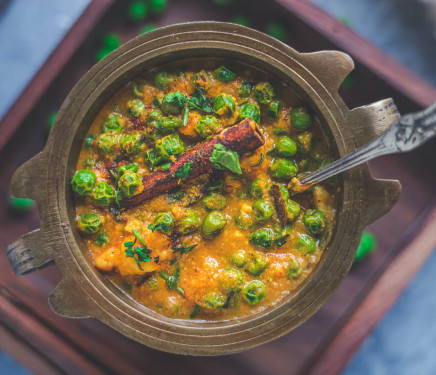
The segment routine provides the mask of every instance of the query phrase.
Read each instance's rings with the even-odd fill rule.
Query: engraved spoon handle
[[[353,152],[345,157],[335,161],[325,167],[320,169],[301,178],[300,183],[305,185],[320,182],[351,168],[361,164],[379,156],[388,154],[406,152],[410,151],[422,145],[431,138],[436,135],[436,101],[433,105],[422,111],[403,116],[388,129],[371,142]]]

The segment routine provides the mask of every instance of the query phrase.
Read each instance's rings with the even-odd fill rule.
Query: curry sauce
[[[153,70],[122,88],[102,109],[93,122],[85,138],[71,185],[75,194],[77,225],[98,269],[139,303],[167,317],[181,319],[223,320],[244,317],[271,307],[294,292],[315,268],[330,239],[335,223],[337,182],[333,180],[313,187],[304,193],[291,195],[288,186],[291,179],[324,166],[332,160],[332,152],[319,124],[311,111],[290,88],[268,75],[255,69],[231,63],[198,59],[200,60]],[[227,129],[239,130],[244,123],[259,130],[263,142],[246,151],[240,144],[224,145],[219,138]],[[171,168],[183,156],[194,152],[208,142],[216,142],[209,156],[198,152],[208,167],[196,176],[197,162],[185,162],[173,173]],[[170,189],[158,194],[149,185],[158,187],[163,175],[174,182]],[[135,200],[135,204],[125,204],[142,195],[149,188],[151,199]]]

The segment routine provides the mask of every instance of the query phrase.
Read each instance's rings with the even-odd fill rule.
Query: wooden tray
[[[378,251],[367,260],[353,268],[335,295],[312,319],[291,333],[275,341],[244,353],[222,357],[206,358],[185,357],[158,352],[133,342],[95,320],[74,320],[62,318],[53,314],[47,303],[47,297],[61,278],[55,265],[25,277],[16,278],[4,254],[0,253],[0,346],[36,373],[47,374],[72,373],[109,374],[180,373],[237,374],[249,371],[254,374],[338,373],[378,320],[393,302],[436,244],[431,228],[436,222],[436,204],[433,197],[436,176],[434,162],[436,141],[410,154],[382,158],[371,164],[374,177],[399,179],[403,185],[403,195],[395,208],[371,227],[379,242]],[[231,12],[250,16],[255,27],[262,29],[267,21],[279,18],[290,27],[289,44],[302,52],[338,48],[352,54],[358,62],[352,88],[343,88],[344,99],[352,107],[392,96],[401,112],[412,111],[436,99],[436,90],[387,57],[310,3],[296,0],[279,0],[276,4],[265,1],[238,2],[238,8],[213,6],[200,0],[173,0],[168,12],[154,23],[160,25],[192,20],[228,20]],[[141,26],[128,24],[121,15],[125,14],[125,1],[94,0],[1,123],[0,150],[0,193],[5,198],[8,193],[8,181],[16,168],[43,148],[46,136],[45,127],[49,113],[57,109],[74,84],[93,63],[95,53],[105,32],[114,31],[120,33],[125,41],[136,35]],[[0,244],[3,248],[19,236],[39,226],[36,211],[25,217],[14,217],[4,205],[0,209]]]

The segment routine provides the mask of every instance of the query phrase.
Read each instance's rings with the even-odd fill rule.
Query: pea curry
[[[337,184],[335,180],[315,186],[301,194],[290,190],[290,180],[328,164],[332,156],[327,140],[310,110],[288,86],[256,69],[230,63],[198,59],[187,64],[188,68],[170,66],[151,71],[122,88],[102,109],[92,124],[85,138],[71,183],[76,203],[77,225],[90,252],[96,268],[139,303],[167,317],[181,319],[222,320],[244,317],[271,307],[293,293],[314,269],[330,239],[335,224]]]

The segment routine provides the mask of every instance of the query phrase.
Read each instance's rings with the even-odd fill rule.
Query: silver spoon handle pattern
[[[387,130],[369,143],[341,159],[335,161],[325,167],[320,169],[301,178],[300,184],[312,184],[323,181],[342,172],[366,162],[379,156],[396,153],[408,152],[422,145],[431,138],[436,135],[436,101],[433,105],[422,111],[406,115],[402,117]]]

